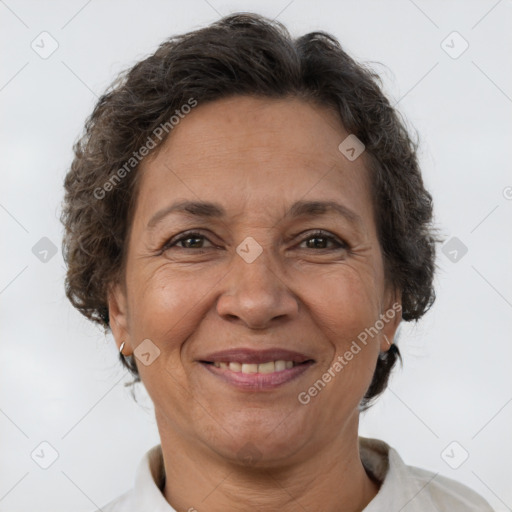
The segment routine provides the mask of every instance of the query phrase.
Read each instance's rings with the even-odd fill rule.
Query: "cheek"
[[[213,272],[208,276],[196,272],[171,270],[163,264],[153,273],[147,271],[139,273],[132,281],[132,290],[130,304],[130,323],[135,345],[146,339],[152,340],[158,347],[162,356],[159,360],[160,365],[171,371],[180,371],[181,363],[181,349],[183,344],[197,329],[206,313],[205,309],[208,305],[208,292],[212,292],[215,282],[219,280]]]
[[[353,390],[348,394],[353,396],[355,405],[365,392],[372,379],[379,350],[379,341],[377,336],[368,336],[368,331],[379,319],[381,299],[378,285],[372,272],[365,273],[357,272],[352,268],[345,267],[342,271],[334,272],[330,275],[326,275],[317,281],[316,286],[310,286],[307,295],[311,315],[316,325],[331,345],[330,358],[321,362],[321,369],[324,373],[325,381],[332,382],[331,393],[325,395],[324,399],[338,401],[340,396],[347,396],[347,390]]]
[[[381,287],[378,277],[371,271],[367,272],[347,263],[315,277],[314,282],[308,282],[302,289],[302,295],[307,298],[307,304],[315,318],[322,322],[337,342],[345,342],[350,338],[358,335],[361,331],[375,323],[380,313],[381,295],[380,291]]]
[[[186,407],[190,398],[188,380],[182,361],[182,346],[198,325],[200,290],[193,286],[189,286],[181,280],[160,272],[150,277],[146,276],[133,283],[130,305],[131,331],[135,346],[148,338],[157,348],[158,355],[150,365],[146,366],[138,359],[137,364],[141,380],[158,411],[163,415],[171,407],[174,413],[166,416],[166,421],[173,422],[180,417],[186,417]],[[174,427],[179,428],[179,420]]]

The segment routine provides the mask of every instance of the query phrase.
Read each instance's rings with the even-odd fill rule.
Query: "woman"
[[[105,511],[363,511],[491,511],[486,501],[462,484],[404,464],[397,452],[381,441],[357,437],[359,415],[384,389],[399,352],[394,341],[399,322],[419,319],[433,303],[434,244],[431,197],[423,185],[413,142],[377,84],[377,77],[353,61],[330,35],[314,32],[292,41],[284,26],[255,15],[232,15],[204,29],[169,39],[151,56],[136,65],[100,99],[75,150],[75,158],[65,181],[66,195],[62,219],[66,228],[64,247],[68,270],[66,288],[69,299],[85,316],[112,331],[125,366],[144,384],[154,404],[161,444],[149,451],[139,465],[134,487],[101,510]]]

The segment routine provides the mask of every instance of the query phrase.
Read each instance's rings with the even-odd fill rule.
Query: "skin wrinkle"
[[[116,343],[126,340],[125,354],[130,354],[143,339],[150,338],[162,352],[150,366],[138,365],[141,378],[153,401],[167,476],[164,495],[176,510],[201,509],[201,502],[226,475],[226,479],[202,505],[212,512],[227,510],[296,511],[299,503],[307,510],[362,510],[379,489],[366,474],[358,455],[358,406],[371,381],[379,351],[389,348],[383,335],[392,340],[399,321],[399,314],[306,407],[297,401],[298,393],[308,389],[365,328],[372,325],[393,303],[396,293],[385,286],[383,262],[377,237],[367,171],[362,158],[350,163],[338,152],[337,145],[348,135],[329,111],[297,99],[275,100],[237,97],[200,105],[182,121],[157,155],[145,162],[127,254],[126,287],[117,286],[109,296],[109,310]],[[269,393],[242,393],[212,376],[196,360],[210,351],[243,345],[258,347],[281,346],[311,355],[317,363],[297,379]],[[145,236],[146,221],[159,209],[183,197],[221,202],[230,214],[224,224],[216,221],[182,222],[177,215],[162,223],[158,239]],[[350,229],[348,222],[326,216],[281,222],[288,205],[300,199],[319,199],[340,201],[363,218],[362,231]],[[155,254],[155,245],[169,236],[195,227],[221,248],[194,257],[193,249],[172,249],[166,254]],[[317,228],[347,239],[350,250],[328,251],[303,248],[303,241],[312,235],[302,234],[289,243],[282,240],[283,234],[311,232]],[[246,236],[253,236],[265,250],[252,264],[247,264],[234,250]],[[245,468],[236,454],[248,441],[255,445],[262,454],[259,468]],[[326,173],[334,161],[340,169]],[[166,169],[162,162],[168,163],[179,177]],[[206,227],[219,236],[209,236]],[[200,139],[195,152],[192,145]]]

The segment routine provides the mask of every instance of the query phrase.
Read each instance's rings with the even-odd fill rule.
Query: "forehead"
[[[142,163],[138,172],[142,172],[136,217],[147,219],[157,210],[171,203],[177,198],[225,203],[228,214],[251,210],[253,214],[269,212],[275,207],[282,213],[283,205],[302,199],[344,200],[347,207],[357,208],[362,215],[371,209],[367,172],[364,155],[351,162],[337,148],[348,134],[335,113],[323,107],[294,98],[276,100],[248,97],[236,97],[199,105],[182,119],[156,154],[148,157]]]

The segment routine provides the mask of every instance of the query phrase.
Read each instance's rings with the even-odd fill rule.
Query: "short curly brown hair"
[[[205,28],[170,38],[160,45],[156,52],[122,73],[98,102],[86,123],[84,133],[74,146],[75,157],[65,180],[65,195],[61,219],[65,227],[63,254],[68,268],[65,285],[67,298],[83,315],[109,330],[108,289],[113,282],[122,282],[126,253],[126,241],[132,219],[137,190],[137,166],[118,179],[122,168],[149,139],[156,129],[192,98],[200,104],[234,95],[248,95],[271,98],[300,97],[337,111],[347,132],[354,134],[364,143],[371,174],[376,226],[383,254],[386,278],[401,294],[403,321],[417,320],[429,309],[435,298],[433,283],[436,239],[433,235],[431,195],[425,190],[417,159],[417,143],[412,140],[401,118],[380,89],[378,74],[355,62],[343,49],[334,37],[324,32],[313,32],[294,39],[282,24],[254,14],[236,14],[224,18]],[[391,369],[400,355],[395,345],[379,357],[372,382],[361,404],[365,406],[385,389]],[[140,382],[134,357],[121,357],[123,363]],[[151,152],[157,150],[166,139],[166,134]]]

